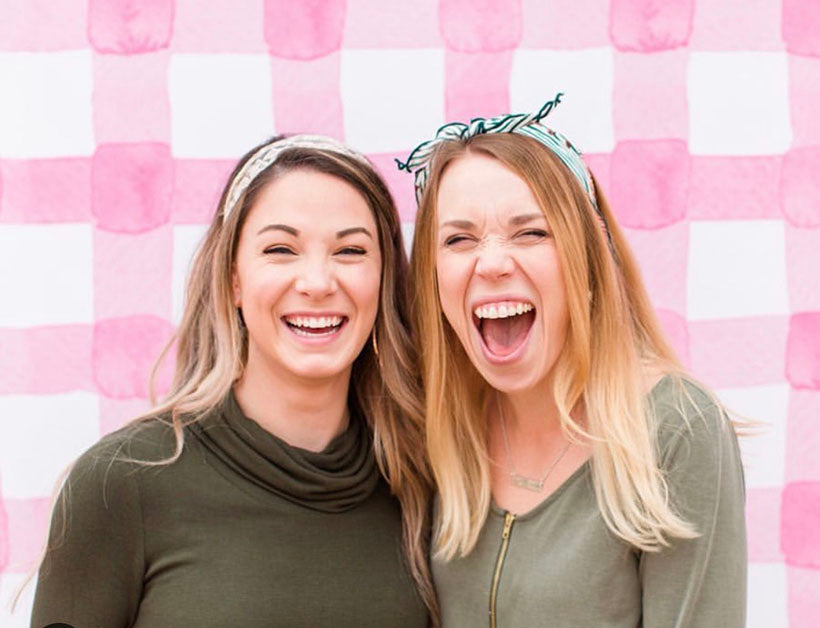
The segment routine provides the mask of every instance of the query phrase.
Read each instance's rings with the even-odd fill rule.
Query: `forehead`
[[[262,188],[249,211],[245,224],[250,227],[273,223],[287,224],[305,232],[334,232],[352,226],[363,226],[371,230],[375,229],[375,219],[366,198],[350,183],[336,176],[308,169],[295,169],[282,174]]]
[[[492,215],[502,218],[521,213],[543,213],[537,200],[527,182],[515,172],[495,158],[480,154],[468,154],[458,158],[447,166],[440,180],[436,204],[439,224],[458,219],[481,221]]]

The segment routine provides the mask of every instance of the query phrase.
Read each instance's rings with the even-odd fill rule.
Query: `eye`
[[[472,238],[466,235],[462,234],[458,234],[449,237],[445,239],[444,244],[449,247],[454,246],[468,242],[472,240]]]
[[[525,238],[531,241],[539,240],[545,238],[549,236],[549,233],[547,231],[540,229],[528,229],[522,231],[515,234],[515,238]]]
[[[339,250],[336,254],[345,255],[366,255],[366,250],[360,247],[352,246],[348,246],[350,247],[345,247]]]
[[[264,251],[265,254],[282,255],[295,255],[295,252],[287,246],[278,245],[266,248]]]

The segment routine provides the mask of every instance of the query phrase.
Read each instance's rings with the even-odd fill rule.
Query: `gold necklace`
[[[500,402],[497,398],[497,405],[502,429],[502,433],[506,456],[508,465],[510,469],[509,476],[512,484],[520,488],[540,493],[543,489],[544,484],[556,466],[563,458],[567,452],[571,444],[569,441],[561,452],[549,466],[545,473],[540,479],[522,475],[516,471],[511,455],[506,431],[504,414]]]

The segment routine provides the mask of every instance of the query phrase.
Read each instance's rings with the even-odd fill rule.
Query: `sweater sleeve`
[[[53,512],[47,552],[39,572],[32,614],[32,628],[41,628],[56,623],[85,628],[123,628],[133,625],[141,597],[144,569],[142,517],[136,465],[115,459],[118,449],[111,440],[104,440],[79,458],[72,469],[57,501]]]
[[[640,558],[643,628],[704,628],[708,627],[741,628],[745,625],[746,597],[746,551],[744,478],[736,436],[724,412],[698,387],[685,383],[688,395],[682,395],[679,403],[664,403],[655,408],[660,427],[660,461],[668,484],[671,503],[683,518],[694,525],[699,537],[692,539],[671,539],[671,547],[658,552],[643,552]]]

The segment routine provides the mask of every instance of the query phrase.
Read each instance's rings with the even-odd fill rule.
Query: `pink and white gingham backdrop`
[[[21,579],[43,540],[53,482],[60,470],[89,445],[146,407],[146,370],[179,318],[185,271],[232,163],[243,151],[275,132],[311,131],[335,136],[366,152],[383,171],[399,203],[409,236],[414,212],[410,176],[396,172],[391,162],[448,120],[534,109],[560,89],[566,100],[548,120],[584,150],[630,237],[661,318],[687,364],[734,409],[772,424],[766,435],[744,442],[747,471],[749,546],[749,627],[816,626],[820,615],[820,71],[820,3],[816,0],[251,0],[3,0],[0,6],[0,576],[2,602]],[[17,615],[0,612],[2,626],[27,626],[30,593]]]

